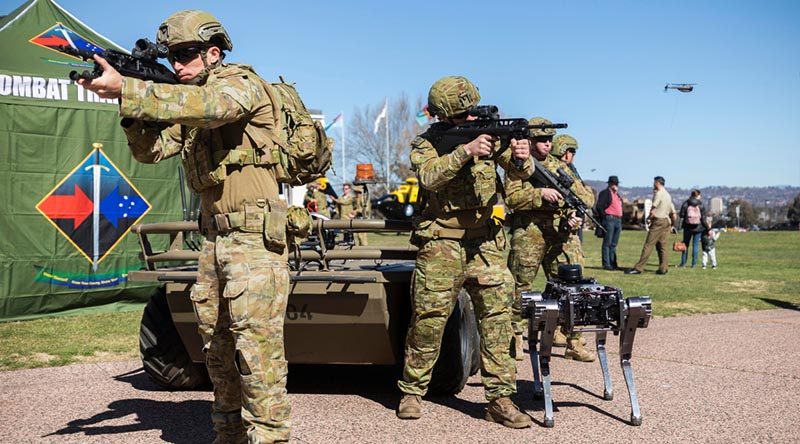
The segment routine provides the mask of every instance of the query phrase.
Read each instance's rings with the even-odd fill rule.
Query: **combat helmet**
[[[551,137],[556,134],[556,130],[552,128],[546,129],[529,129],[529,137],[533,138],[536,137]],[[551,121],[542,117],[534,117],[528,120],[528,125],[552,125]]]
[[[466,112],[475,106],[481,99],[478,89],[474,84],[464,77],[458,76],[447,76],[438,80],[431,86],[428,97],[428,109],[431,114],[442,117],[451,117]]]
[[[552,149],[550,154],[558,158],[562,158],[569,148],[573,150],[577,152],[578,146],[576,139],[569,135],[565,134],[561,134],[554,137],[552,144]]]
[[[158,44],[162,44],[168,47],[184,43],[200,42],[213,44],[223,50],[231,51],[233,46],[228,33],[222,25],[214,16],[207,12],[196,10],[183,10],[175,13],[169,17],[160,25],[156,38]]]

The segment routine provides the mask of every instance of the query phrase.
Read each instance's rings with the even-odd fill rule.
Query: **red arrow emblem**
[[[49,195],[39,206],[39,210],[51,219],[73,219],[73,230],[80,226],[87,217],[93,213],[93,203],[86,195],[78,185],[74,185],[74,195]]]

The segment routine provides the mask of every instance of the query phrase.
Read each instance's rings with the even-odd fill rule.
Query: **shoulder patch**
[[[420,135],[419,135],[415,137],[415,138],[411,143],[411,144],[413,148],[417,148],[427,140]]]

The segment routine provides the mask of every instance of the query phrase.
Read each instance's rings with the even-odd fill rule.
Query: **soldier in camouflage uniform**
[[[574,164],[574,157],[578,148],[578,143],[572,136],[565,134],[560,134],[553,137],[551,155],[559,159],[567,165],[576,178],[588,192],[581,196],[582,199],[589,209],[595,205],[595,197],[590,187],[581,178]],[[580,237],[580,226],[578,232],[570,234],[568,241],[564,244],[563,249],[566,263],[573,264],[585,265],[585,256],[582,249],[582,240]]]
[[[320,181],[316,181],[307,185],[307,193],[305,197],[304,204],[309,211],[322,215],[328,218],[331,218],[331,213],[328,204],[328,195],[320,190],[321,186]]]
[[[412,317],[407,336],[403,377],[397,384],[404,394],[397,409],[397,416],[404,419],[418,419],[421,415],[421,397],[426,394],[434,365],[439,355],[445,325],[454,307],[461,288],[465,288],[472,300],[480,334],[481,374],[488,406],[485,419],[513,428],[530,427],[531,419],[514,405],[509,397],[516,392],[516,367],[510,352],[512,333],[510,311],[513,279],[504,261],[506,242],[504,231],[492,218],[493,205],[497,202],[496,165],[503,167],[510,176],[520,179],[528,177],[532,172],[528,141],[512,141],[510,148],[495,155],[495,139],[484,134],[465,144],[440,138],[441,132],[469,120],[468,111],[479,102],[480,96],[476,87],[464,77],[445,77],[434,83],[429,92],[428,109],[441,119],[413,141],[410,160],[419,180],[422,206],[414,222],[413,243],[419,247],[413,282]],[[524,160],[523,169],[517,169],[511,156]]]
[[[515,338],[515,356],[521,358],[524,327],[524,323],[521,317],[521,292],[532,290],[532,285],[541,265],[544,269],[547,278],[557,277],[558,258],[563,255],[569,263],[583,264],[582,255],[564,251],[564,247],[582,221],[573,211],[563,208],[563,198],[555,189],[549,188],[533,179],[529,180],[521,180],[511,177],[505,177],[506,205],[513,210],[511,221],[512,230],[511,249],[508,262],[516,281],[513,311],[513,322]],[[565,164],[550,154],[552,138],[555,134],[555,129],[531,129],[530,134],[532,149],[532,156],[544,167],[554,173]],[[588,362],[595,359],[594,354],[584,349],[584,342],[579,334],[574,334],[565,340],[567,344],[565,358]],[[572,174],[570,169],[566,169],[566,173],[571,175],[575,182],[572,187],[572,192],[585,201],[591,199],[591,192]],[[528,120],[531,125],[551,124],[549,120],[539,117]]]
[[[352,191],[352,185],[344,182],[342,195],[334,199],[337,207],[337,219],[350,220],[356,216],[356,197]],[[350,244],[354,244],[354,233],[350,231],[344,231],[344,242]]]
[[[371,219],[371,203],[369,200],[369,194],[365,192],[366,185],[357,185],[355,189],[356,194],[355,203],[355,209],[356,217],[363,219]],[[361,246],[368,246],[367,232],[359,232],[355,234],[355,244]]]
[[[289,441],[290,406],[286,391],[287,363],[284,356],[283,325],[289,290],[286,244],[286,204],[278,198],[278,184],[269,152],[273,142],[275,123],[274,110],[262,81],[248,66],[223,63],[224,51],[233,49],[227,31],[211,14],[199,11],[181,11],[168,18],[159,28],[156,42],[169,48],[169,59],[180,83],[176,85],[160,84],[122,76],[96,55],[105,71],[100,78],[79,83],[103,97],[119,99],[122,122],[133,156],[141,162],[156,163],[175,155],[180,155],[192,190],[201,196],[200,226],[205,238],[198,265],[198,279],[191,292],[206,355],[206,364],[214,386],[212,420],[216,436],[215,443],[260,443]]]

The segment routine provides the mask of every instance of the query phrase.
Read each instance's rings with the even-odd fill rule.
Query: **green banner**
[[[95,32],[50,0],[37,0],[26,3],[0,21],[0,137],[0,221],[4,246],[0,252],[0,322],[55,314],[124,309],[134,302],[145,302],[155,288],[128,282],[128,271],[142,268],[137,237],[129,233],[133,224],[181,219],[177,158],[155,165],[138,164],[130,154],[124,134],[120,128],[117,101],[101,99],[69,79],[69,71],[91,69],[91,65],[60,52],[57,46],[64,45],[85,48],[120,48]]]

